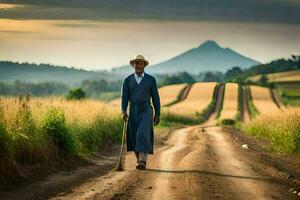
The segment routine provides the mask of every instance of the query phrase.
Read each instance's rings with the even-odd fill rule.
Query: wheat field
[[[175,85],[170,85],[164,86],[159,88],[159,92],[161,103],[162,106],[173,102],[176,101],[177,97],[180,92],[187,84],[173,84]]]
[[[229,119],[235,120],[238,113],[238,84],[234,83],[226,83],[224,97],[222,110],[220,114],[220,120]]]
[[[196,112],[201,113],[204,109],[208,107],[208,106],[211,102],[213,97],[214,88],[216,87],[217,83],[215,82],[204,82],[202,83],[197,83],[193,84],[188,95],[185,100],[165,108],[163,108],[163,111],[185,116],[196,117]]]
[[[165,105],[173,102],[176,101],[177,97],[180,92],[187,84],[175,84],[173,85],[169,85],[161,87],[158,90],[160,96],[161,106],[163,106]],[[121,108],[121,98],[117,98],[109,102],[108,105],[109,105],[116,108]]]
[[[116,108],[108,106],[107,104],[97,101],[91,100],[69,101],[61,97],[49,97],[45,98],[39,97],[35,97],[28,100],[28,105],[31,111],[33,117],[39,124],[42,120],[42,118],[50,107],[56,107],[62,109],[64,112],[66,117],[67,123],[84,123],[86,124],[91,122],[95,117],[100,115],[104,117],[108,117],[118,114]],[[10,122],[14,117],[17,113],[21,105],[20,104],[19,98],[13,97],[1,97],[1,102],[4,108],[4,118],[6,122]]]
[[[289,82],[300,81],[300,70],[295,70],[291,71],[283,72],[267,74],[268,80],[268,81],[273,82]],[[261,75],[255,75],[257,76],[250,77],[249,80],[255,81],[259,81],[259,80],[261,77]]]
[[[272,148],[273,149],[279,152],[287,153],[298,152],[300,151],[299,141],[300,135],[300,108],[294,107],[290,107],[286,108],[277,109],[272,112],[267,112],[258,116],[250,121],[250,123],[245,125],[244,130],[248,133],[252,135],[258,136],[259,138],[263,138],[267,139],[270,143]]]
[[[264,114],[276,111],[279,109],[275,103],[274,102],[271,95],[270,90],[269,88],[265,88],[265,87],[251,85],[250,88],[252,99],[254,105],[257,110],[262,114]]]
[[[35,162],[38,160],[47,160],[54,157],[80,155],[93,153],[98,151],[107,140],[114,141],[119,141],[121,136],[122,128],[122,122],[120,114],[116,108],[107,105],[98,101],[90,100],[85,100],[75,101],[57,97],[36,98],[32,98],[28,97],[0,97],[0,137],[2,141],[0,141],[2,154],[6,155],[5,162],[0,163],[0,168],[10,163],[17,163]]]
[[[121,98],[117,98],[113,100],[112,100],[107,103],[108,105],[115,108],[119,108],[120,111],[121,109]]]

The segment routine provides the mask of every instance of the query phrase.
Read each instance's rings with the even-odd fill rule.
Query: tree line
[[[30,83],[17,80],[12,82],[0,82],[0,95],[9,95],[13,96],[20,95],[29,94],[33,96],[39,96],[62,95],[69,96],[75,91],[84,92],[79,96],[89,97],[99,99],[107,99],[119,97],[121,90],[122,80],[113,80],[109,81],[104,79],[94,80],[89,79],[83,81],[75,86],[71,86],[61,82],[56,81],[50,82]],[[190,83],[202,81],[205,82],[238,82],[240,83],[245,82],[248,77],[260,74],[266,74],[300,69],[300,56],[291,55],[292,58],[275,60],[269,63],[256,65],[247,69],[242,69],[238,66],[233,67],[224,73],[220,72],[202,72],[198,74],[190,74],[187,72],[180,72],[176,74],[166,75],[157,75],[157,78],[159,87],[166,85],[182,83]],[[263,85],[267,83],[266,76],[262,76],[260,81]],[[48,65],[44,68],[49,68],[52,66]],[[67,69],[61,69],[57,68],[57,70],[69,70]],[[13,65],[17,63],[9,63]]]

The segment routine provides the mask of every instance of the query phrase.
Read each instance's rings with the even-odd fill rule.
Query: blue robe
[[[146,73],[145,74],[139,85],[136,81],[133,73],[125,78],[123,81],[121,93],[121,108],[122,112],[127,110],[128,102],[130,102],[129,111],[128,121],[126,129],[126,137],[127,151],[146,152],[153,155],[154,132],[153,131],[153,115],[154,113],[153,108],[154,105],[155,115],[160,117],[160,99],[158,91],[156,79],[152,76]],[[152,98],[153,107],[152,105],[150,99]]]

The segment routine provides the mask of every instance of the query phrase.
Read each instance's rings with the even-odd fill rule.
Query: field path
[[[238,146],[230,133],[225,131],[220,127],[214,126],[210,126],[216,124],[216,115],[220,106],[221,98],[219,97],[217,103],[216,110],[207,122],[200,125],[189,126],[174,130],[168,136],[160,147],[155,149],[154,155],[149,155],[147,170],[141,171],[135,169],[135,158],[133,153],[127,153],[125,157],[125,171],[119,172],[111,172],[104,176],[92,179],[78,187],[71,189],[69,192],[61,194],[51,199],[55,200],[64,199],[156,199],[160,200],[169,199],[255,199],[291,199],[296,198],[288,193],[287,189],[267,175],[262,175],[254,171],[256,163],[247,156],[247,151]],[[222,86],[219,91],[220,94],[224,88]]]
[[[242,118],[244,123],[246,123],[250,122],[250,117],[248,104],[249,96],[247,88],[244,86],[243,85],[242,92]]]

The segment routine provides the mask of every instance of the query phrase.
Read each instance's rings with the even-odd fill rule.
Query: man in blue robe
[[[153,154],[153,148],[154,138],[153,125],[155,126],[159,124],[160,118],[160,99],[158,91],[156,79],[149,74],[144,72],[144,68],[150,63],[142,56],[138,54],[134,59],[130,61],[130,65],[134,68],[135,72],[126,77],[123,81],[121,95],[121,100],[122,118],[127,122],[126,133],[126,137],[127,151],[134,151],[136,156],[137,162],[136,168],[142,170],[146,168],[147,158],[148,154]],[[127,113],[128,102],[130,102],[129,111],[129,116]],[[152,99],[153,106],[150,101]],[[153,112],[153,107],[154,107],[155,112]]]

